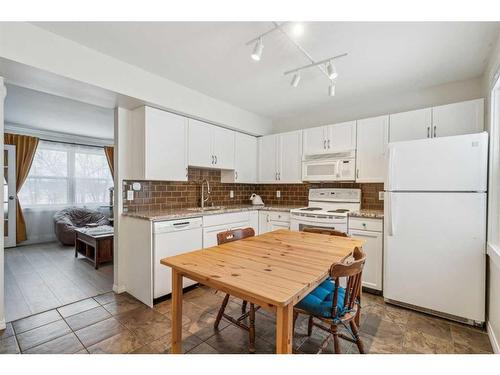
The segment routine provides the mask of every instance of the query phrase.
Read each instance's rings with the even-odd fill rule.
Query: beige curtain
[[[35,137],[5,133],[4,136],[4,144],[16,145],[16,198],[29,173],[35,154],[39,141],[39,139]],[[16,243],[19,243],[27,239],[26,230],[26,225],[19,199],[17,199],[16,216]]]
[[[110,170],[112,177],[114,177],[114,148],[109,146],[105,146],[104,149],[104,150],[107,160]]]

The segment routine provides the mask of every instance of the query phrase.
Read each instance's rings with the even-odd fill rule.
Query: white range
[[[348,229],[348,213],[351,211],[359,211],[361,203],[361,189],[346,189],[322,188],[320,189],[310,189],[308,207],[291,210],[291,218],[290,229],[300,231],[306,228],[327,228],[347,233]]]

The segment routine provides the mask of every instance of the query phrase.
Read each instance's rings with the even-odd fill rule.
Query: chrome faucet
[[[210,192],[211,194],[209,180],[203,179],[201,183],[201,208],[204,209],[204,205],[206,201],[210,198]],[[207,196],[205,199],[205,195],[204,186],[206,182],[207,188]]]

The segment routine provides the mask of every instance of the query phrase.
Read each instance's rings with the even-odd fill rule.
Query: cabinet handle
[[[434,126],[434,130],[433,128],[434,132],[433,137],[436,137],[437,135],[436,130],[436,126]]]
[[[281,180],[281,174],[282,173],[278,172],[278,180]]]
[[[186,177],[188,177],[188,168],[186,168]]]
[[[236,170],[235,172],[235,178],[237,181],[238,178],[238,174]]]
[[[215,164],[217,164],[217,156],[214,156],[215,160]]]
[[[211,159],[212,157],[212,163],[211,163],[213,166],[214,162],[214,157],[212,154]]]
[[[326,151],[327,146],[326,148],[327,141],[325,138],[324,143],[324,148]]]
[[[430,126],[428,126],[427,129],[427,138],[430,138]]]
[[[327,148],[330,149],[330,139],[328,139],[328,143]]]
[[[356,178],[359,178],[359,169],[357,169],[356,172]]]

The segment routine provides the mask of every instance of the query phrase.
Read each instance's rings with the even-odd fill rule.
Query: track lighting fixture
[[[330,84],[328,90],[329,96],[333,97],[335,94],[335,81],[338,76],[338,73],[334,63],[337,59],[347,56],[347,53],[338,54],[319,61],[314,59],[292,36],[300,36],[304,30],[303,24],[299,23],[292,24],[291,27],[287,27],[288,31],[287,32],[283,26],[290,23],[284,22],[280,23],[276,22],[272,22],[273,26],[272,28],[258,35],[254,38],[245,43],[248,47],[255,43],[251,57],[254,61],[260,61],[262,56],[263,48],[263,38],[277,31],[281,33],[289,42],[295,46],[299,53],[300,53],[310,62],[307,64],[285,72],[284,73],[285,77],[287,75],[294,74],[290,84],[294,88],[298,87],[301,77],[300,75],[301,71],[313,68],[317,69],[329,80]]]
[[[257,41],[254,47],[252,54],[251,53],[251,58],[256,61],[260,61],[262,54],[264,46],[263,45],[262,37],[260,37]]]
[[[332,80],[338,77],[338,74],[334,65],[332,61],[328,61],[326,65],[326,68],[328,76]]]
[[[335,95],[335,83],[332,81],[329,87],[328,92],[329,96],[332,97]]]
[[[300,81],[301,77],[299,72],[298,72],[296,73],[295,73],[291,82],[291,86],[293,87],[297,87]]]

